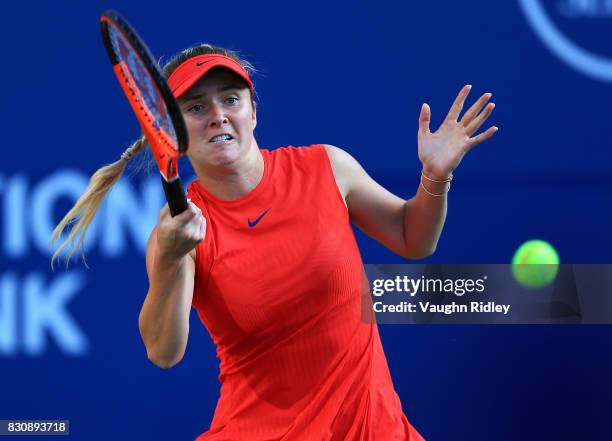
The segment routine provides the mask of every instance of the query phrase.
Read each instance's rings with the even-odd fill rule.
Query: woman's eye
[[[238,98],[236,97],[228,97],[226,100],[227,103],[230,104],[236,104],[238,102]]]
[[[188,109],[189,112],[194,113],[199,113],[203,111],[204,107],[204,106],[200,104],[196,104]]]

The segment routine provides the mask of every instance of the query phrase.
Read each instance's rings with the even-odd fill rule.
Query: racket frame
[[[180,108],[171,91],[164,76],[149,49],[131,25],[117,12],[113,10],[106,10],[100,17],[100,28],[105,48],[120,84],[138,120],[150,146],[161,174],[164,191],[173,217],[186,210],[188,206],[182,183],[178,174],[178,158],[187,151],[188,137],[186,126]],[[176,135],[176,144],[168,133],[155,122],[154,113],[149,109],[138,88],[132,86],[139,84],[134,79],[130,70],[115,52],[111,39],[109,27],[112,27],[123,36],[148,73],[159,95],[164,102]]]

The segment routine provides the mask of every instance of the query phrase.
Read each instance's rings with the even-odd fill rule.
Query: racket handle
[[[180,178],[178,177],[171,182],[167,182],[162,176],[162,182],[165,195],[168,202],[169,207],[170,211],[172,217],[176,216],[180,214],[187,209],[188,205]]]

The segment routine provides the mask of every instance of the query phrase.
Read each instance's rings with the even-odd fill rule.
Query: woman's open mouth
[[[209,140],[209,143],[214,144],[225,144],[230,143],[234,139],[231,135],[227,134],[221,134],[213,137]]]

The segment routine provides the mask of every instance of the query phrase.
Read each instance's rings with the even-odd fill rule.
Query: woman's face
[[[188,156],[195,165],[212,166],[230,166],[245,155],[253,145],[253,132],[256,125],[256,111],[247,85],[235,74],[228,70],[222,69],[214,69],[205,75],[178,100],[187,127],[189,138]]]

